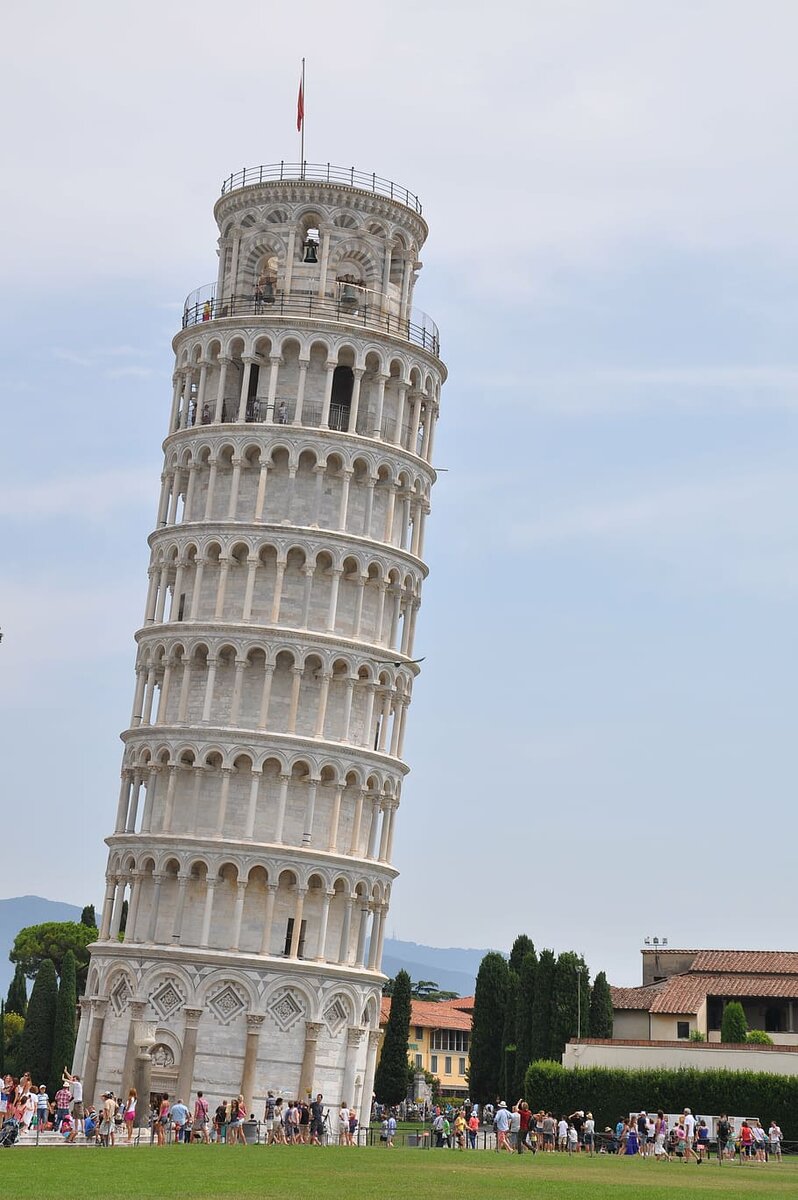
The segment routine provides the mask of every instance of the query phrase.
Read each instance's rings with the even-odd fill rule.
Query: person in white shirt
[[[558,1149],[561,1151],[565,1151],[567,1146],[568,1124],[564,1117],[561,1117],[558,1123]]]
[[[693,1147],[695,1132],[695,1119],[691,1112],[690,1108],[685,1108],[683,1116],[683,1122],[685,1130],[686,1140],[686,1145],[691,1148]]]
[[[67,1083],[70,1089],[73,1101],[72,1112],[75,1131],[84,1132],[83,1087],[83,1083],[78,1075],[72,1075],[65,1069],[63,1075],[63,1081]]]
[[[352,1145],[349,1129],[349,1120],[350,1116],[348,1104],[342,1100],[338,1116],[339,1128],[339,1145]]]
[[[770,1125],[768,1133],[770,1145],[770,1153],[779,1160],[781,1159],[781,1144],[783,1135],[781,1130],[777,1123],[773,1120]]]
[[[578,1153],[578,1136],[576,1128],[572,1122],[568,1127],[567,1136],[567,1150],[569,1154]]]

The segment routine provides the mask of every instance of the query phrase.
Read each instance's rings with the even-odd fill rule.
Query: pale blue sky
[[[299,58],[308,55],[307,158],[377,171],[420,193],[431,229],[416,301],[439,322],[449,372],[435,454],[441,468],[426,545],[431,568],[416,643],[425,667],[415,691],[405,751],[411,764],[395,841],[398,882],[389,930],[419,943],[506,946],[522,928],[540,945],[577,949],[619,984],[638,981],[638,945],[654,933],[677,945],[793,948],[795,656],[798,243],[794,125],[798,12],[792,2],[523,2],[478,4],[307,4],[289,13],[252,3],[43,3],[8,16],[0,83],[3,110],[17,118],[4,143],[2,335],[0,694],[4,814],[3,896],[33,892],[77,903],[101,899],[105,849],[117,802],[120,741],[132,701],[133,631],[140,623],[170,397],[171,345],[185,294],[216,276],[213,206],[222,176],[243,166],[298,156],[294,120]]]

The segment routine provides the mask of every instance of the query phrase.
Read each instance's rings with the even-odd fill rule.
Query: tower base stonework
[[[190,954],[177,955],[172,951],[162,957],[93,952],[92,964],[98,971],[96,986],[109,997],[103,1017],[92,1011],[85,1061],[75,1067],[96,1096],[109,1089],[119,1096],[137,1078],[144,1083],[141,1060],[148,1062],[149,1090],[187,1099],[196,1089],[218,1098],[244,1094],[251,1111],[260,1114],[268,1091],[303,1100],[320,1090],[333,1105],[343,1099],[354,1105],[355,1082],[373,1079],[377,1042],[363,1036],[379,1020],[380,987],[353,981],[346,970],[326,979],[320,988],[314,965],[289,971],[271,970],[256,962],[209,963],[198,970]],[[146,1022],[150,1027],[149,1046],[136,1045],[136,1029]],[[134,1000],[136,994],[147,996],[146,1002]]]

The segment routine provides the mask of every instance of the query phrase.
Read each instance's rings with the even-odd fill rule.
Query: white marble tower
[[[434,433],[444,372],[435,325],[411,306],[426,226],[417,197],[384,179],[347,169],[277,164],[228,177],[214,209],[220,232],[218,281],[190,295],[174,345],[176,368],[143,626],[137,633],[136,684],[114,832],[110,837],[102,928],[92,956],[75,1060],[90,1098],[107,1087],[117,1092],[131,1083],[184,1097],[200,1088],[214,1101],[242,1090],[256,1113],[268,1088],[301,1096],[311,1089],[365,1110],[371,1095],[377,1049],[382,947],[391,889],[393,831],[406,767],[401,756],[414,676],[414,636],[424,577],[424,522],[429,511]],[[129,905],[124,940],[118,938],[124,899]]]

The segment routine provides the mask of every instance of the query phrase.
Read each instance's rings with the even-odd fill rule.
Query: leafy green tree
[[[420,980],[413,984],[411,991],[412,998],[429,1002],[439,1002],[458,998],[458,992],[440,989],[436,981]]]
[[[490,952],[482,958],[476,981],[471,1040],[469,1084],[472,1099],[480,1103],[495,1102],[498,1098],[502,1061],[504,1022],[509,976],[509,966],[503,955],[496,952]]]
[[[520,976],[521,968],[525,955],[531,951],[534,952],[534,946],[532,940],[525,934],[520,934],[516,938],[511,949],[508,964],[511,970]]]
[[[23,1070],[29,1071],[35,1084],[39,1084],[48,1080],[52,1061],[54,1026],[58,995],[58,988],[55,970],[51,959],[45,958],[40,964],[31,994],[20,1047],[20,1061]]]
[[[550,1055],[551,1037],[551,1012],[552,990],[556,961],[553,951],[545,949],[540,953],[536,974],[535,987],[531,1013],[529,1043],[530,1061],[534,1062],[548,1059]]]
[[[533,1012],[537,975],[537,957],[534,947],[525,954],[521,964],[516,1012],[516,1040],[515,1077],[511,1091],[514,1098],[522,1095],[525,1073],[532,1059],[532,1030]]]
[[[2,1040],[4,1045],[5,1071],[18,1077],[21,1072],[19,1064],[19,1052],[25,1021],[19,1014],[6,1011],[3,1016],[2,1029]]]
[[[569,951],[560,954],[557,960],[553,977],[551,1004],[551,1021],[549,1058],[556,1061],[562,1057],[566,1043],[580,1031],[586,1032],[588,1027],[590,995],[588,974],[584,959]]]
[[[28,978],[34,979],[42,962],[47,959],[51,960],[57,973],[61,975],[64,956],[69,950],[73,953],[76,963],[79,994],[84,990],[88,970],[89,954],[87,947],[98,938],[97,927],[89,927],[81,923],[71,922],[48,922],[24,928],[17,934],[9,958],[20,967]]]
[[[72,951],[67,951],[63,960],[54,1025],[52,1060],[49,1080],[50,1094],[54,1095],[60,1085],[64,1068],[71,1068],[74,1051],[76,1030],[75,1026],[77,998],[76,969],[75,957]]]
[[[406,971],[400,970],[395,977],[391,1001],[391,1007],[380,1057],[375,1077],[375,1092],[378,1101],[389,1105],[397,1105],[407,1098],[408,1070],[408,1050],[411,1010],[411,979]],[[352,1098],[343,1097],[351,1104]]]
[[[25,973],[22,965],[17,965],[8,992],[5,1007],[6,1013],[14,1013],[24,1018],[27,1010],[27,989]]]
[[[81,914],[80,923],[90,928],[98,928],[94,904],[89,904],[84,907]]]
[[[589,1036],[592,1038],[611,1039],[613,1028],[613,1008],[610,988],[604,971],[600,971],[596,976],[591,992],[588,1024]]]
[[[747,1022],[742,1005],[739,1001],[730,1001],[724,1006],[721,1025],[721,1042],[737,1044],[745,1043],[748,1030]]]

